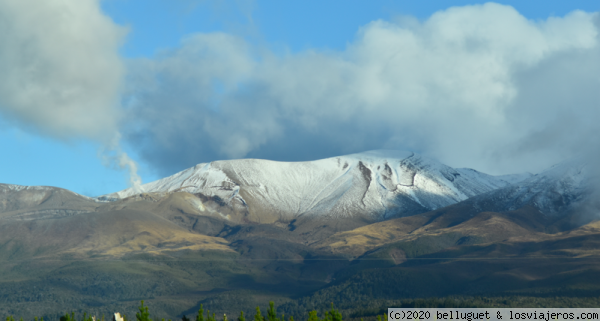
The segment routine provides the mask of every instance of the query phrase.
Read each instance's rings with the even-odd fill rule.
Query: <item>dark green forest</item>
[[[425,298],[394,300],[368,300],[343,304],[337,307],[332,303],[319,302],[306,298],[293,302],[289,302],[276,307],[274,302],[270,300],[265,316],[258,305],[252,314],[243,311],[237,316],[229,317],[225,314],[212,312],[201,304],[197,313],[192,316],[182,315],[172,319],[152,314],[149,306],[142,299],[134,319],[127,315],[122,315],[124,321],[251,321],[360,321],[387,321],[387,308],[595,308],[600,307],[600,297],[532,297],[518,296],[496,297],[459,297]],[[84,312],[78,315],[74,312],[68,312],[63,315],[59,314],[36,317],[32,321],[111,321],[114,312],[107,312],[106,314],[94,315]],[[18,320],[13,316],[7,316],[5,321],[13,321]],[[27,321],[20,317],[18,321]]]

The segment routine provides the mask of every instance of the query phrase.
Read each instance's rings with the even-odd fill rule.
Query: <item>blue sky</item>
[[[378,148],[412,149],[456,167],[471,167],[494,174],[540,170],[596,143],[591,122],[597,115],[597,46],[599,19],[592,14],[600,10],[599,1],[502,1],[493,6],[471,1],[245,1],[87,0],[79,7],[54,9],[49,1],[47,27],[43,10],[33,18],[26,8],[10,1],[0,5],[0,22],[4,18],[16,36],[0,38],[0,66],[14,66],[14,76],[44,70],[58,77],[30,85],[36,95],[49,83],[60,98],[41,95],[38,101],[20,96],[0,100],[0,182],[24,185],[51,185],[93,196],[124,189],[130,183],[127,167],[136,162],[142,182],[148,182],[201,162],[243,157],[301,161]],[[456,49],[437,37],[450,29],[457,33],[446,37],[480,41],[488,49]],[[70,12],[61,22],[72,19],[82,33],[62,35],[54,20],[61,9]],[[23,38],[41,42],[31,53],[18,51]],[[14,93],[14,78],[3,75],[0,93]],[[390,70],[390,75],[367,82],[372,69]],[[395,47],[387,65],[377,65],[389,45]],[[493,65],[487,73],[468,72],[472,61],[481,62],[477,70]],[[15,64],[13,59],[30,55],[36,59]],[[76,90],[81,90],[80,100],[68,100]],[[70,90],[70,86],[89,82],[88,87]],[[79,66],[61,61],[84,59]],[[93,105],[84,108],[89,94]],[[476,33],[489,26],[489,34]],[[121,138],[117,147],[114,143],[115,134]],[[419,92],[419,98],[406,98]],[[8,16],[24,17],[11,21]],[[581,9],[582,15],[570,14]]]

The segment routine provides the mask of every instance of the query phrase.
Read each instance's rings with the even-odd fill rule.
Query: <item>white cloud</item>
[[[111,138],[115,131],[118,112],[119,91],[124,71],[123,64],[118,54],[118,48],[126,33],[125,29],[118,26],[101,13],[97,0],[68,1],[64,0],[1,0],[0,5],[0,52],[0,110],[7,117],[39,132],[61,138],[81,137],[105,140]]]
[[[125,71],[123,62],[118,53],[118,49],[126,34],[127,30],[117,25],[100,11],[99,0],[46,0],[42,1],[28,0],[1,0],[0,5],[0,80],[0,108],[4,121],[40,134],[63,140],[82,138],[92,139],[103,144],[107,158],[121,168],[129,168],[130,182],[133,186],[141,184],[137,171],[137,165],[120,149],[118,127],[120,115],[120,99],[122,83]]]
[[[128,110],[127,139],[138,145],[148,161],[168,172],[203,161],[245,156],[287,159],[293,154],[307,159],[378,148],[412,149],[435,157],[454,166],[469,166],[492,172],[539,170],[558,161],[593,132],[593,119],[599,119],[598,97],[600,62],[598,15],[576,11],[564,17],[553,17],[543,21],[529,21],[511,7],[489,3],[484,5],[456,7],[441,11],[422,22],[404,18],[397,22],[375,21],[361,28],[354,42],[343,52],[323,52],[313,51],[277,56],[263,48],[251,46],[236,36],[224,34],[199,34],[189,38],[178,48],[160,55],[156,59],[132,62],[129,94],[133,102]],[[565,130],[563,121],[568,118],[573,125],[570,130]],[[579,149],[588,146],[593,140],[584,140]]]

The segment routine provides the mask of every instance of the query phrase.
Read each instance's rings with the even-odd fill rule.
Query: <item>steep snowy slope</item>
[[[544,214],[549,215],[555,215],[563,213],[584,201],[588,200],[590,195],[595,192],[598,186],[598,178],[591,163],[587,160],[582,158],[577,158],[558,164],[543,172],[517,183],[474,198],[468,201],[476,210],[491,211],[508,211],[518,209],[527,205],[534,207]]]
[[[253,159],[222,161],[200,164],[171,176],[142,186],[144,192],[161,193],[183,191],[197,195],[204,202],[211,201],[238,213],[244,213],[247,220],[263,222],[288,221],[305,216],[336,217],[360,216],[372,220],[382,220],[390,217],[412,215],[452,204],[476,195],[509,185],[509,181],[519,181],[513,177],[507,180],[484,174],[471,169],[454,169],[411,152],[378,150],[368,152],[306,162],[281,162]],[[139,193],[131,188],[102,197],[102,199],[125,198]],[[206,205],[198,200],[198,207],[202,208]]]

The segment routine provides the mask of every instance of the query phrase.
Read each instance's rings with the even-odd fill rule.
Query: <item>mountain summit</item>
[[[306,162],[282,162],[254,159],[243,159],[203,163],[170,176],[141,186],[145,193],[160,193],[187,192],[198,196],[195,205],[202,210],[212,210],[222,214],[225,219],[270,223],[278,221],[289,221],[301,217],[359,217],[372,221],[377,221],[425,212],[449,205],[486,192],[507,186],[529,176],[494,177],[471,169],[455,169],[433,160],[411,152],[384,150],[375,150],[366,152]],[[99,199],[122,199],[140,194],[131,188],[101,197]]]

